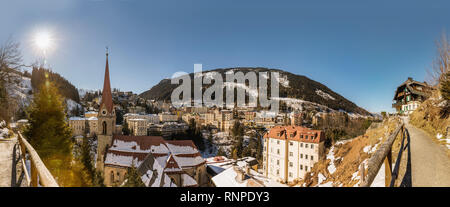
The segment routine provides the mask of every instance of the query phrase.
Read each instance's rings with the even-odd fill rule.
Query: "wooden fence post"
[[[390,150],[387,155],[384,162],[385,166],[385,186],[388,187],[390,186],[391,179],[392,173],[392,151]]]
[[[35,165],[32,161],[30,161],[31,169],[31,186],[34,187],[38,187],[38,174],[37,169]]]

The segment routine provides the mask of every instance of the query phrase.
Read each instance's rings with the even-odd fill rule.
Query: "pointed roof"
[[[172,154],[170,154],[167,160],[166,165],[164,171],[170,173],[179,172],[183,171],[182,170],[179,166],[177,162],[175,160]]]
[[[108,54],[109,53],[106,53],[106,62],[105,71],[104,84],[102,94],[102,98],[100,106],[101,106],[105,105],[106,109],[109,112],[107,113],[112,113],[113,110],[113,106],[111,88],[109,74]]]

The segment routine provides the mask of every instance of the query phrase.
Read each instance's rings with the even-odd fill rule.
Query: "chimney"
[[[413,78],[412,77],[408,77],[409,82],[410,81],[413,81]]]

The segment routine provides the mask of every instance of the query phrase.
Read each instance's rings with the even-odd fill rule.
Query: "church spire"
[[[102,98],[100,106],[101,109],[106,109],[108,114],[112,113],[113,109],[112,95],[111,90],[110,79],[109,75],[109,71],[108,54],[109,56],[108,48],[105,49],[107,49],[106,54],[106,62],[105,71],[104,84],[102,94]]]

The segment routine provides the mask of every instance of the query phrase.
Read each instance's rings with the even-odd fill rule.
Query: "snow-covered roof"
[[[167,163],[169,155],[172,155],[174,160],[181,169],[197,166],[205,163],[205,161],[191,140],[165,140],[160,136],[134,136],[114,135],[112,146],[108,149],[105,160],[105,165],[114,165],[118,166],[129,167],[133,164],[138,167],[148,154],[153,154],[157,159],[162,158],[160,163]]]
[[[85,118],[79,117],[71,117],[68,119],[74,121],[79,120],[87,120]]]

